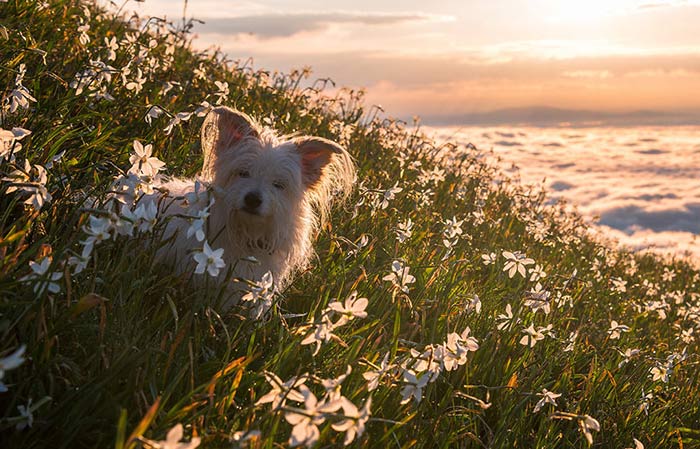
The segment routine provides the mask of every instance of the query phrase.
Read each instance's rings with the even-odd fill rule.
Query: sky
[[[542,120],[542,116],[561,113],[572,120],[641,124],[700,123],[700,13],[700,0],[446,0],[420,1],[356,0],[352,2],[305,0],[230,1],[189,0],[186,14],[206,23],[196,26],[197,47],[219,46],[232,60],[253,58],[255,67],[283,71],[310,66],[316,78],[330,77],[339,85],[367,89],[367,103],[381,105],[388,115],[401,118],[421,116],[425,122],[435,124],[524,122]],[[129,7],[141,14],[179,19],[183,15],[184,0],[147,0],[142,3],[129,2]]]

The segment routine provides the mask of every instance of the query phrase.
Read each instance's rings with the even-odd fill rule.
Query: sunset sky
[[[352,2],[303,0],[234,1],[190,0],[186,14],[207,23],[196,28],[198,47],[218,46],[233,59],[253,57],[257,68],[284,70],[312,66],[314,77],[332,77],[339,85],[368,88],[367,102],[382,105],[390,115],[402,117],[421,116],[428,122],[456,123],[468,116],[496,111],[487,117],[517,120],[523,111],[505,112],[501,109],[543,107],[604,112],[635,121],[632,111],[647,110],[689,118],[700,117],[700,1],[575,0],[456,0],[416,1],[357,0]],[[144,4],[130,3],[138,13],[181,18],[184,2],[171,0],[147,0]]]

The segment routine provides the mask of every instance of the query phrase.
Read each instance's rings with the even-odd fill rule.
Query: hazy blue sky
[[[393,115],[449,116],[507,108],[541,106],[614,112],[648,109],[667,111],[700,110],[700,1],[578,0],[454,0],[416,1],[359,0],[351,2],[302,0],[238,1],[190,0],[186,13],[207,23],[197,28],[199,46],[219,45],[232,59],[254,57],[256,67],[285,70],[311,65],[316,77],[331,77],[340,84],[367,88],[369,102],[381,104]],[[144,4],[130,3],[137,12],[176,19],[182,16],[184,2],[173,0],[147,0]]]

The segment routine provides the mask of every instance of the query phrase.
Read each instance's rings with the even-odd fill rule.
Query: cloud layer
[[[234,36],[241,34],[254,35],[265,39],[290,37],[302,33],[317,33],[336,24],[357,24],[369,26],[384,26],[401,24],[413,22],[449,20],[448,17],[419,13],[381,13],[336,11],[336,12],[272,13],[222,18],[206,17],[200,18],[205,23],[198,28],[201,32],[222,34]]]
[[[661,253],[681,255],[687,252],[700,261],[700,182],[700,127],[662,128],[510,128],[430,128],[439,138],[464,143],[471,142],[484,151],[493,149],[494,160],[500,155],[503,169],[520,175],[524,182],[538,185],[544,182],[552,198],[562,198],[577,206],[578,210],[597,224],[604,233],[635,249],[652,249]]]

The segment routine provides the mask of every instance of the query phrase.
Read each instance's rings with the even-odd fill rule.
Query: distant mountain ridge
[[[447,115],[431,115],[423,116],[422,120],[425,124],[438,126],[459,125],[517,125],[540,126],[661,126],[700,125],[700,111],[668,111],[640,110],[620,113],[584,110],[577,110],[540,106],[535,107],[509,108],[480,113]]]

